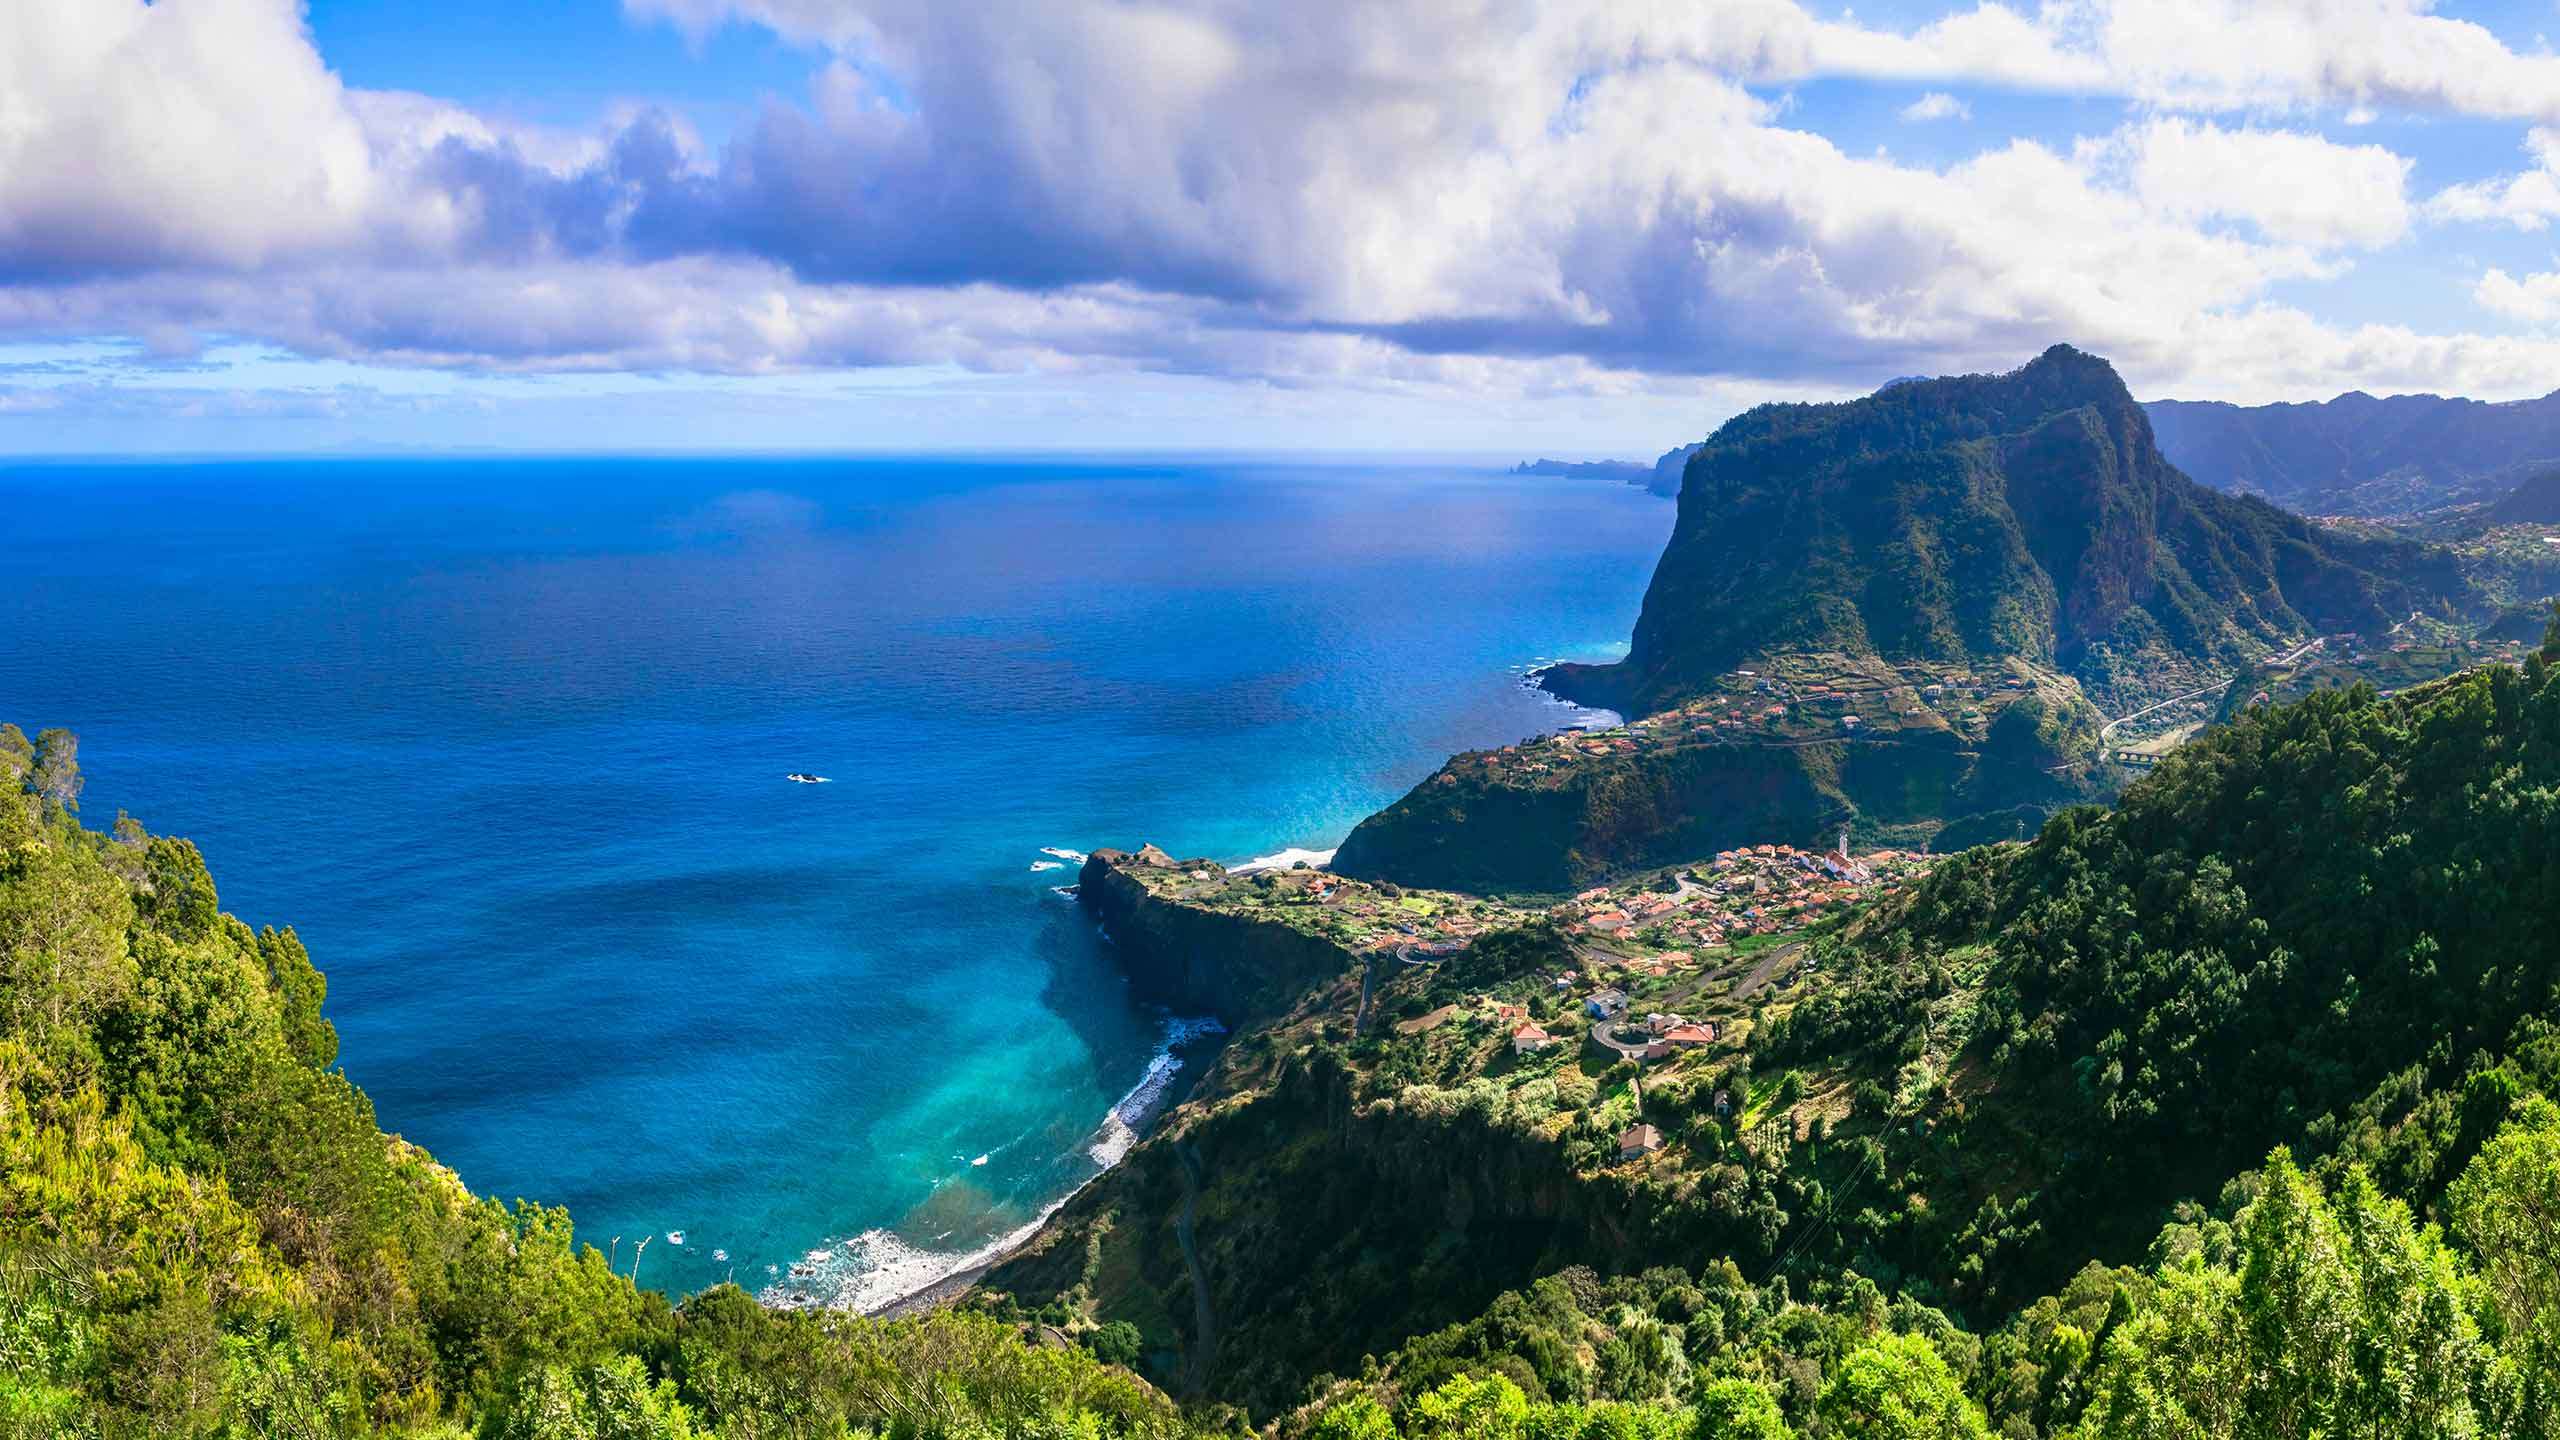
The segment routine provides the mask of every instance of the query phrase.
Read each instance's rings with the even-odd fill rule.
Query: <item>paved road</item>
[[[1736,985],[1732,993],[1735,999],[1743,999],[1769,983],[1783,964],[1801,951],[1806,942],[1799,941],[1772,948],[1742,981]]]
[[[2117,727],[2157,710],[2216,691],[2227,689],[2233,677],[2225,677],[2219,681],[2178,696],[2172,697],[2105,723],[2100,730],[2099,741],[2104,746],[2108,737]],[[2287,663],[2282,660],[2269,663]]]
[[[2228,687],[2234,675],[2179,696],[2175,696],[2109,721],[2102,726],[2099,739],[2102,746],[2117,727],[2160,709]],[[2315,636],[2287,652],[2269,657],[2258,664],[2271,667],[2292,664],[2313,651],[2325,647],[2327,638]],[[2411,619],[2417,618],[2417,612],[2412,612]],[[2399,626],[2392,627],[2395,634]]]
[[[1178,1141],[1174,1147],[1184,1194],[1183,1206],[1176,1219],[1177,1238],[1189,1275],[1194,1301],[1194,1340],[1186,1369],[1186,1389],[1193,1395],[1204,1393],[1212,1370],[1216,1340],[1216,1323],[1206,1275],[1197,1253],[1195,1233],[1200,1186],[1199,1161],[1191,1145]]]

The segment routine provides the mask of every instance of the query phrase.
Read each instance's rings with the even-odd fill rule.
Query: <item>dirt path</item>
[[[1199,1164],[1195,1150],[1186,1143],[1177,1142],[1174,1147],[1179,1162],[1184,1198],[1183,1207],[1176,1220],[1176,1236],[1189,1274],[1194,1302],[1194,1340],[1187,1358],[1185,1388],[1190,1395],[1204,1394],[1212,1370],[1216,1341],[1216,1324],[1204,1268],[1198,1257],[1195,1234],[1200,1185]]]

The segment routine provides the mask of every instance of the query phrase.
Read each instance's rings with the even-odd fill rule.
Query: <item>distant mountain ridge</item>
[[[2379,630],[2414,609],[2452,610],[2470,597],[2452,558],[2417,544],[2327,531],[2261,500],[2215,492],[2182,475],[2159,451],[2149,419],[2105,360],[2058,345],[2016,372],[1897,384],[1850,403],[1765,405],[1727,422],[1687,464],[1679,520],[1647,594],[1626,660],[1610,666],[1559,666],[1548,678],[1557,694],[1637,715],[1655,714],[1705,692],[1733,667],[1772,653],[1829,651],[1925,661],[2024,659],[2071,675],[2100,700],[2144,694],[2147,674],[2184,665],[2234,666],[2311,631]]]
[[[2263,497],[2304,513],[2368,516],[2398,515],[2497,498],[2534,470],[2560,464],[2560,391],[2537,399],[2500,403],[2424,394],[2382,397],[2352,391],[2328,401],[2243,407],[2221,402],[2159,400],[2146,405],[2160,447],[2180,469],[2211,488]]]

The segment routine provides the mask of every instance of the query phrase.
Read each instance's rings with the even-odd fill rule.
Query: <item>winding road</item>
[[[2227,689],[2234,677],[2224,677],[2223,679],[2184,694],[2168,698],[2104,723],[2099,733],[2099,743],[2103,746],[2117,727],[2157,710],[2217,691]],[[2269,663],[2286,663],[2284,660]]]
[[[1216,1322],[1205,1271],[1196,1252],[1196,1224],[1200,1190],[1200,1168],[1196,1152],[1188,1143],[1176,1141],[1174,1147],[1184,1194],[1183,1206],[1176,1219],[1176,1238],[1189,1274],[1194,1303],[1194,1341],[1187,1358],[1185,1387],[1193,1395],[1204,1393],[1212,1370],[1216,1341]]]
[[[1734,999],[1742,999],[1768,984],[1782,965],[1803,950],[1805,942],[1797,941],[1772,948],[1734,988],[1731,993]]]

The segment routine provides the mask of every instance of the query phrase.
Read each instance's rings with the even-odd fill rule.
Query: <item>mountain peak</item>
[[[2056,343],[2010,377],[2021,380],[2032,380],[2047,386],[2057,385],[2090,390],[2092,400],[2132,402],[2130,392],[2110,363],[2103,358],[2067,344]]]
[[[1724,425],[1687,467],[1679,521],[1645,601],[1626,662],[1559,678],[1614,708],[1652,714],[1712,689],[1730,668],[1783,652],[1871,656],[1893,663],[1973,665],[2019,660],[2070,675],[2104,701],[2147,692],[2160,676],[2221,670],[2303,632],[2363,629],[2441,598],[2458,580],[2413,587],[2393,571],[2412,567],[2413,557],[2315,530],[2299,518],[2203,490],[2163,459],[2144,413],[2107,360],[2058,344],[2013,372],[1922,381],[1840,404],[1762,406]]]

